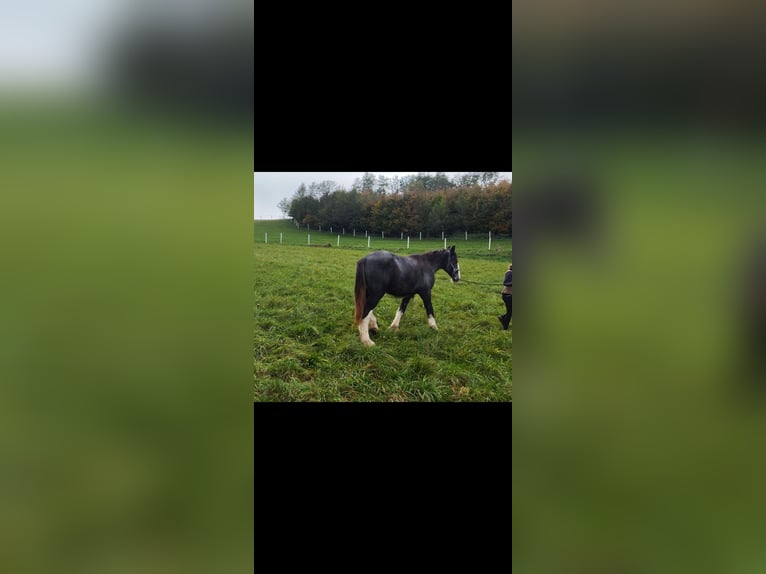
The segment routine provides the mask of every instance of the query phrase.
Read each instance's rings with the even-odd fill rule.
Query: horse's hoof
[[[365,346],[370,347],[374,346],[376,344],[372,341],[371,340],[367,341],[362,341],[362,342]]]
[[[391,325],[390,327],[389,325],[389,330],[398,331],[399,327],[395,325]]]

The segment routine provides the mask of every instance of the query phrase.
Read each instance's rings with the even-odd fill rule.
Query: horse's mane
[[[444,249],[440,249],[438,250],[434,250],[422,253],[412,254],[408,256],[410,257],[426,257],[433,256],[437,254],[443,254],[445,250]]]

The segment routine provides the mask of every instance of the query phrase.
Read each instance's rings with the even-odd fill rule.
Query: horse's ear
[[[455,245],[449,247],[449,250],[454,253],[455,251]]]

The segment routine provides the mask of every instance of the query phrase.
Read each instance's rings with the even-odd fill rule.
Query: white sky
[[[41,0],[35,1],[9,0],[3,3],[3,12],[0,21],[0,77],[3,87],[19,85],[62,85],[79,84],[86,81],[96,72],[97,58],[102,50],[108,33],[117,25],[124,14],[125,0]]]
[[[201,22],[207,23],[238,7],[243,14],[251,13],[247,3],[219,2],[208,0],[2,0],[0,12],[0,93],[10,88],[25,87],[88,87],[102,72],[103,58],[117,32],[137,20],[172,24],[176,28],[199,28]]]
[[[363,176],[365,172],[254,172],[254,219],[276,219],[284,217],[277,206],[281,199],[291,197],[303,182],[307,187],[312,183],[328,180],[333,181],[346,189],[350,189],[356,179]],[[376,176],[382,175],[389,179],[395,176],[401,177],[409,175],[416,175],[421,172],[368,172]],[[500,172],[499,176],[512,180],[512,172]],[[449,178],[465,172],[444,172]]]

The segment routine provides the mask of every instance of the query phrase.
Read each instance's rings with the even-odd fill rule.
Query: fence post
[[[492,242],[491,235],[491,231],[489,231],[489,235],[488,250],[491,250],[491,240]]]
[[[310,234],[308,234],[308,245],[310,245]]]
[[[284,243],[283,242],[283,234],[284,233],[280,232],[280,244]]]
[[[370,239],[371,239],[369,235],[367,238],[368,239],[367,246],[368,250],[370,247]]]
[[[447,247],[447,241],[445,237],[444,239],[444,249],[448,248]]]
[[[340,236],[340,235],[338,235],[337,238],[337,244],[336,244],[339,248]]]
[[[465,235],[465,239],[467,242],[468,238],[468,234],[466,230]]]
[[[407,240],[407,249],[411,248],[410,247],[410,238],[408,235]]]
[[[265,232],[265,242],[267,245],[268,241],[268,234],[269,233]]]

